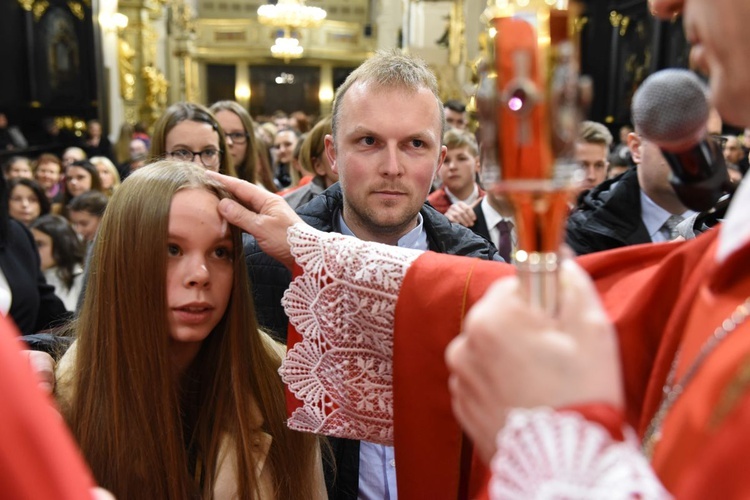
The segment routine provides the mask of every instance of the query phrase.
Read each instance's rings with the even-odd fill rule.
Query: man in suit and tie
[[[511,210],[503,200],[491,192],[487,192],[480,202],[475,204],[472,210],[475,216],[475,223],[469,228],[495,245],[500,255],[506,262],[510,262],[517,245],[517,236],[514,223],[511,214]]]
[[[628,136],[628,145],[637,168],[629,170],[620,176],[603,182],[583,195],[577,207],[568,219],[566,235],[566,242],[576,254],[580,255],[632,245],[673,240],[678,234],[676,227],[679,222],[695,214],[684,206],[670,183],[671,170],[659,147],[641,134],[647,115],[643,110],[647,101],[639,91],[635,93],[632,104],[632,115],[635,131]],[[721,131],[721,117],[714,111],[709,115],[707,130],[711,135]]]

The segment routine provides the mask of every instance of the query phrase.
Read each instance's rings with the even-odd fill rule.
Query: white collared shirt
[[[672,214],[655,203],[651,198],[647,196],[643,190],[640,190],[641,212],[641,219],[648,232],[652,242],[663,242],[669,240],[662,231],[663,226]],[[693,215],[697,212],[687,209],[684,213],[680,214],[684,219]]]
[[[479,190],[478,185],[474,182],[474,188],[470,196],[462,200],[457,197],[452,193],[450,191],[447,186],[444,186],[444,191],[449,200],[450,200],[451,204],[455,204],[456,202],[461,201],[468,205],[472,205],[479,197]]]

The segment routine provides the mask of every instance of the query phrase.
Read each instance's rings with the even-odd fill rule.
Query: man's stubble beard
[[[391,222],[386,223],[378,221],[378,216],[377,211],[369,207],[357,207],[349,203],[344,198],[344,218],[351,230],[362,228],[370,233],[392,238],[396,237],[399,239],[415,227],[418,211],[418,209],[412,214],[406,214]]]

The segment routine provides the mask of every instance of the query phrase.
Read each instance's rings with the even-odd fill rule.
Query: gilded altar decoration
[[[49,7],[49,2],[45,0],[18,0],[19,5],[28,12],[32,12],[34,17],[34,21],[38,22],[45,13]]]
[[[37,23],[39,21],[49,7],[49,3],[45,0],[43,0],[35,3],[32,10],[33,11],[34,19]]]
[[[120,87],[120,94],[125,101],[130,101],[134,100],[135,94],[135,68],[134,63],[136,52],[124,38],[118,36],[118,60]]]
[[[164,74],[152,65],[147,65],[142,68],[142,75],[145,86],[145,97],[143,110],[149,124],[153,123],[161,114],[166,106],[169,84]]]
[[[449,64],[456,66],[462,63],[465,59],[465,24],[463,0],[457,0],[453,5],[451,9],[450,18],[448,43],[449,53]]]
[[[82,21],[84,19],[85,15],[82,3],[71,0],[67,3],[70,10],[78,19]]]

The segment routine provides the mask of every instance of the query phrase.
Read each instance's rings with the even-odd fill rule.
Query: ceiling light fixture
[[[259,7],[257,12],[259,22],[266,25],[275,26],[286,28],[306,28],[321,25],[327,14],[323,8],[306,6],[304,0],[278,0],[277,4],[266,4]]]
[[[292,59],[297,59],[303,56],[302,55],[304,50],[300,44],[298,39],[291,36],[290,31],[286,29],[283,36],[275,39],[275,43],[271,48],[271,52],[274,57],[282,59],[287,62]]]

